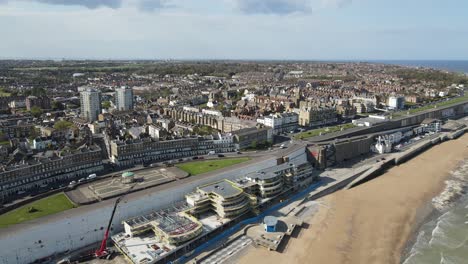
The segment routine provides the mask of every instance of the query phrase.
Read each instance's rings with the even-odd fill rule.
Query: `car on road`
[[[225,157],[226,156],[222,154],[218,154],[218,157],[223,158],[221,157]]]
[[[86,178],[89,180],[95,179],[97,176],[96,174],[91,174]]]
[[[78,180],[78,183],[81,183],[86,181],[86,179],[84,178],[82,178]]]

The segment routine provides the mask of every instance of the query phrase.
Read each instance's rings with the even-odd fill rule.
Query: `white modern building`
[[[295,130],[298,126],[299,115],[297,113],[291,112],[289,113],[281,113],[273,114],[257,119],[257,122],[266,126],[273,128],[273,132],[274,134],[278,134]]]
[[[120,88],[116,89],[115,96],[116,109],[119,111],[123,111],[132,110],[134,107],[133,96],[133,92],[132,88],[124,86]]]
[[[403,109],[405,105],[405,98],[402,96],[391,96],[390,98],[389,96],[388,106],[392,109]]]
[[[159,126],[153,125],[149,125],[148,128],[148,134],[149,134],[151,138],[155,139],[159,139],[161,136],[164,130],[165,129]]]
[[[101,112],[101,95],[100,91],[90,88],[89,88],[81,92],[80,91],[81,113],[81,117],[91,122],[97,121],[98,117],[98,116]]]

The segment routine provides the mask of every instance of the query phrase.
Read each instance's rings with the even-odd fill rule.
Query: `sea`
[[[468,264],[468,196],[466,191],[468,186],[468,158],[455,170],[451,172],[451,176],[445,183],[445,190],[431,201],[434,208],[434,212],[419,229],[414,243],[408,251],[402,262],[404,264]]]
[[[402,264],[468,264],[468,158],[460,163],[457,169],[451,172],[451,176],[445,183],[445,188],[442,193],[432,199],[433,213],[425,219],[411,242],[415,242],[408,247],[406,254],[402,259]],[[378,61],[379,63],[394,64],[403,66],[431,68],[461,73],[468,74],[468,61],[432,61],[428,60],[422,61],[398,61]]]
[[[436,69],[449,71],[454,72],[468,74],[468,60],[379,60],[375,61],[368,61],[371,62],[375,62],[387,64],[391,64],[404,66],[417,67],[432,68]]]

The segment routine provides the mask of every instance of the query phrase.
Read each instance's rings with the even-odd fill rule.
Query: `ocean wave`
[[[465,160],[461,166],[456,170],[451,172],[451,176],[452,176],[450,180],[445,181],[445,187],[443,191],[437,196],[432,199],[432,203],[435,208],[440,211],[443,211],[451,207],[454,201],[455,201],[463,195],[466,194],[466,190],[468,186],[468,160]]]
[[[441,213],[440,216],[427,222],[421,226],[416,240],[408,254],[402,262],[404,264],[449,264],[453,263],[458,264],[468,264],[468,254],[468,195],[466,191],[468,188],[468,159],[455,170],[451,172],[451,178],[445,182],[445,188],[442,193],[433,199],[432,203],[437,210]]]

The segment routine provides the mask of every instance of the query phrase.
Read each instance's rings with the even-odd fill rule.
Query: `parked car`
[[[225,157],[226,156],[222,154],[218,154],[218,157],[223,158],[221,157]]]

